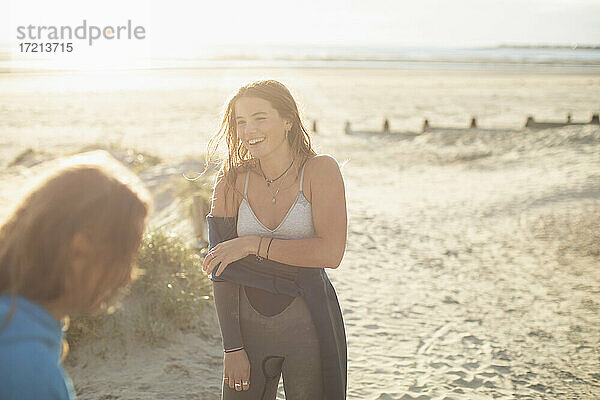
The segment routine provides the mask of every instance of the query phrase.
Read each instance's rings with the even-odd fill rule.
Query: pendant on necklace
[[[272,199],[272,204],[275,204],[276,200],[274,196]]]

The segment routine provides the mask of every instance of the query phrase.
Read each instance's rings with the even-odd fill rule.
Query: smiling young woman
[[[202,265],[214,280],[213,289],[224,343],[224,399],[275,399],[279,379],[282,374],[287,398],[345,399],[346,385],[346,345],[343,321],[337,297],[324,269],[339,267],[345,250],[347,227],[347,214],[343,179],[337,163],[330,155],[317,155],[312,148],[309,134],[302,124],[295,101],[286,87],[277,81],[258,81],[243,87],[229,100],[220,130],[209,144],[209,158],[213,155],[219,142],[225,139],[229,152],[216,181],[209,221],[210,250]],[[223,234],[228,222],[235,225],[231,235]]]

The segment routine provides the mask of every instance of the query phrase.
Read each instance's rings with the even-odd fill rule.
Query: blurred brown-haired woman
[[[70,165],[56,168],[40,181],[21,201],[0,227],[0,386],[8,398],[38,398],[69,399],[74,397],[70,381],[59,364],[62,347],[62,329],[60,321],[66,316],[80,315],[95,311],[131,281],[133,259],[140,245],[150,205],[149,196],[133,175],[105,153],[101,153],[102,164],[77,162],[72,158]]]

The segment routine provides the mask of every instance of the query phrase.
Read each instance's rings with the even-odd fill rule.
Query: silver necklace
[[[284,176],[289,170],[295,161],[293,159],[292,162],[284,172],[276,178],[271,180],[268,179],[264,173],[260,164],[259,162],[259,166],[264,179],[267,184],[268,190],[271,191],[270,186],[272,183],[278,180]],[[275,194],[272,194],[272,204],[276,204],[276,197],[278,194],[282,186],[282,183],[280,183],[279,187],[276,191]]]
[[[292,163],[287,167],[285,171],[276,178],[272,179],[268,179],[265,175],[259,160],[259,167],[262,175],[268,186],[274,182],[278,180],[286,174],[289,169],[290,169],[294,162],[294,160],[292,160]]]

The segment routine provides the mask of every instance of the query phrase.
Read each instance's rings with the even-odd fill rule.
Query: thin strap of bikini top
[[[304,169],[306,165],[306,162],[305,162],[302,168],[300,180],[299,193],[302,193],[303,191],[303,179]],[[247,173],[245,184],[244,193],[244,197],[247,201],[247,194],[248,184],[250,172],[249,170]]]
[[[244,196],[244,197],[247,201],[247,194],[248,182],[249,178],[250,170],[248,170],[245,183]]]
[[[303,191],[302,187],[303,185],[303,180],[304,168],[306,164],[306,162],[305,162],[302,168],[300,180],[299,192],[302,193]]]

